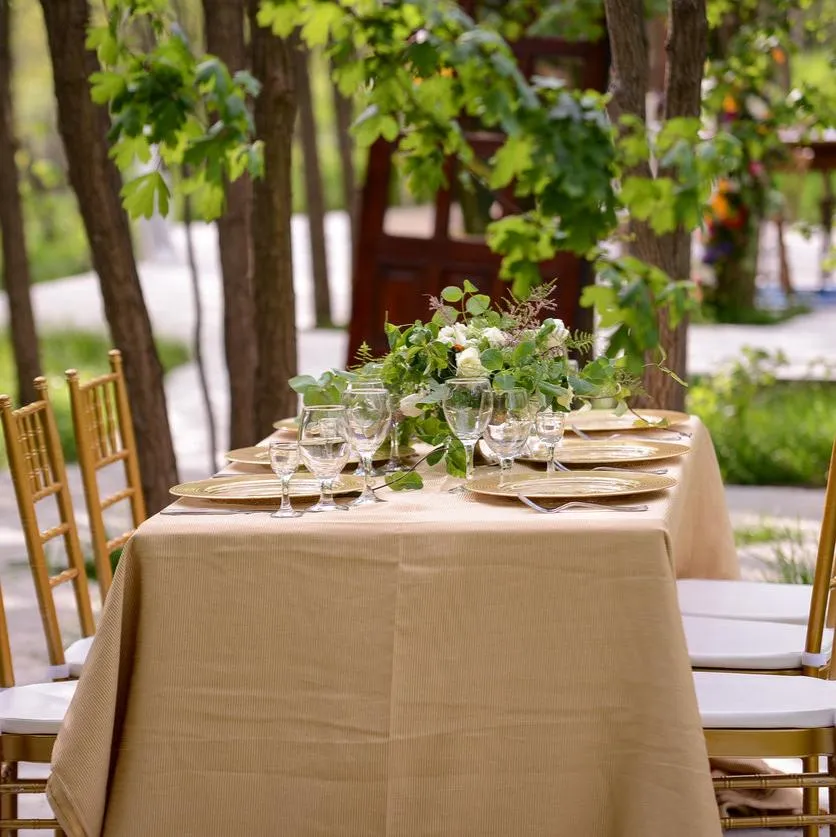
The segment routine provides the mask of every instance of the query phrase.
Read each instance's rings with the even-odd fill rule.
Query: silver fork
[[[659,428],[648,426],[639,429],[647,430],[659,433],[666,433],[673,434],[666,440],[680,440],[684,438],[692,438],[692,433],[676,430],[669,428]],[[594,438],[574,425],[568,425],[569,429],[581,438],[588,441],[594,441]],[[614,433],[599,438],[609,439],[624,438],[635,438],[634,434],[624,433]]]
[[[564,503],[556,507],[550,508],[545,507],[539,504],[522,494],[517,494],[520,500],[531,508],[540,513],[551,514],[574,510],[590,510],[624,512],[638,512],[647,511],[649,507],[646,505],[606,505],[579,501],[575,501]]]
[[[668,473],[668,468],[648,469],[633,469],[624,467],[612,466],[596,466],[589,470],[602,471],[618,471],[637,472],[658,475],[663,475]],[[554,464],[557,469],[562,471],[569,472],[573,470],[555,460]]]

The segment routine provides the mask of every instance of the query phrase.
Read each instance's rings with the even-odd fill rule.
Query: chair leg
[[[4,821],[9,820],[17,819],[18,813],[17,794],[12,794],[2,793],[0,796],[0,820]],[[0,764],[0,784],[6,784],[15,783],[18,778],[18,764],[12,762]],[[15,837],[17,832],[4,829],[0,832],[1,837]]]
[[[805,788],[803,791],[803,814],[818,814],[820,809],[819,802],[819,791],[815,788]],[[808,756],[803,758],[803,771],[806,773],[815,773],[819,772],[820,764],[819,756]],[[803,837],[819,837],[819,827],[814,825],[812,826],[805,826],[803,830]]]

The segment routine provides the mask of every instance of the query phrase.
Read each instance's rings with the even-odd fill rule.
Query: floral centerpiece
[[[464,473],[464,447],[451,433],[441,410],[447,381],[453,378],[488,378],[496,391],[520,387],[528,392],[534,405],[565,412],[603,394],[617,399],[620,410],[626,409],[625,401],[635,383],[621,358],[601,356],[582,365],[568,358],[570,349],[588,353],[593,347],[593,335],[570,332],[561,320],[548,315],[555,307],[549,296],[552,285],[537,287],[526,301],[512,300],[495,305],[468,280],[462,287],[446,287],[438,298],[430,298],[431,319],[401,326],[385,323],[390,352],[381,358],[374,358],[365,346],[361,351],[358,365],[349,372],[329,371],[318,380],[306,375],[292,379],[291,386],[311,404],[337,400],[349,381],[358,377],[378,377],[397,399],[403,438],[415,437],[438,448],[427,460],[431,465],[445,459],[448,472],[460,476]]]

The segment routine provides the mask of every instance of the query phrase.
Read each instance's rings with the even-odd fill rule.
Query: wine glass
[[[451,378],[446,383],[446,390],[442,403],[444,415],[452,433],[461,441],[465,449],[466,462],[465,477],[467,481],[472,480],[474,475],[473,460],[474,450],[490,419],[493,403],[493,395],[489,378]]]
[[[343,400],[346,408],[346,424],[350,443],[359,456],[363,468],[364,484],[363,494],[350,505],[385,502],[371,490],[370,479],[372,468],[372,456],[380,446],[389,430],[391,422],[391,409],[388,391],[381,387],[354,389],[346,392]]]
[[[373,377],[359,377],[348,384],[345,393],[346,398],[349,394],[366,390],[384,389],[384,385],[381,379]],[[366,477],[366,469],[361,458],[353,472],[353,476]],[[372,465],[368,473],[371,477],[378,474]]]
[[[348,460],[350,452],[346,422],[346,409],[342,405],[304,407],[299,432],[299,449],[303,462],[320,482],[320,500],[307,511],[312,512],[323,512],[349,509],[344,505],[337,505],[333,498],[333,488],[334,482]]]
[[[553,411],[549,406],[538,410],[535,416],[535,432],[547,450],[547,473],[553,474],[556,470],[554,460],[556,447],[563,440],[565,421],[565,412]]]
[[[293,509],[290,500],[289,489],[291,478],[296,471],[299,463],[299,449],[298,442],[292,442],[280,440],[270,440],[268,449],[271,467],[274,473],[281,481],[282,494],[281,507],[270,517],[281,518],[299,517],[302,513]]]
[[[501,481],[503,481],[512,467],[514,459],[521,454],[528,440],[533,424],[530,411],[528,394],[523,388],[514,388],[509,390],[494,392],[492,412],[482,438],[491,451],[499,457]]]

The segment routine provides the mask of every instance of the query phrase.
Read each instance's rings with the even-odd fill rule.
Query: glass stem
[[[363,467],[364,487],[363,495],[366,496],[373,497],[374,495],[371,489],[371,474],[373,469],[372,460],[372,454],[361,454],[361,463]]]
[[[462,441],[465,451],[465,479],[469,481],[474,478],[474,453],[476,444],[475,440]]]
[[[548,447],[547,472],[548,473],[552,474],[556,472],[555,464],[554,462],[556,445],[551,443]]]
[[[390,433],[390,461],[397,464],[400,464],[399,440],[399,421],[393,419],[392,421]]]
[[[291,510],[289,491],[289,487],[292,475],[288,474],[289,475],[283,475],[281,479],[282,497],[280,509],[282,511],[287,511]]]
[[[509,458],[500,458],[499,464],[500,470],[500,484],[503,484],[508,475],[510,474],[513,463],[513,459]]]
[[[329,507],[334,505],[333,492],[333,488],[334,478],[330,478],[326,479],[323,479],[321,485],[321,493],[320,502],[323,506],[327,506]]]

